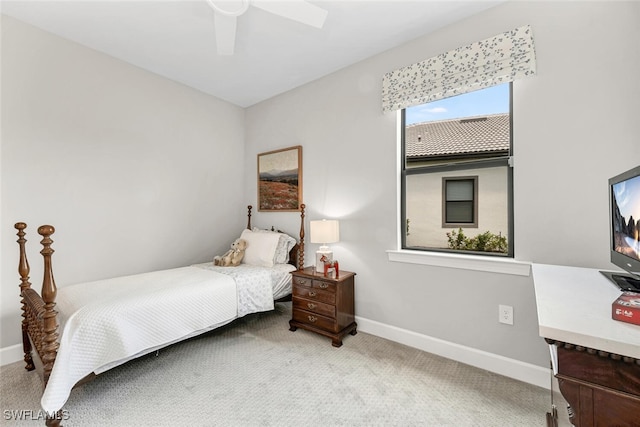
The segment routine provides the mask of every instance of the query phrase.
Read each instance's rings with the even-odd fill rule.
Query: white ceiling
[[[254,7],[238,18],[235,54],[231,56],[219,56],[216,52],[213,11],[205,0],[182,0],[174,1],[152,0],[68,0],[64,1],[2,0],[0,4],[2,13],[97,50],[142,68],[243,107],[249,106],[294,88],[496,5],[506,0],[440,0],[324,0],[310,2],[328,10],[325,27],[318,29],[274,15]]]

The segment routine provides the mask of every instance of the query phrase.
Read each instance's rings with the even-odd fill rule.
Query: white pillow
[[[239,237],[247,242],[247,247],[245,250],[245,254],[242,260],[242,263],[259,266],[268,267],[272,267],[274,264],[275,251],[279,241],[279,235],[274,233],[268,233],[252,232],[251,230],[245,229]]]
[[[284,233],[280,233],[279,243],[278,244],[274,258],[274,263],[279,264],[287,264],[290,260],[290,252],[297,243],[297,241],[292,237]]]
[[[251,230],[254,232],[269,233],[275,233],[279,236],[279,240],[275,252],[273,262],[275,264],[285,264],[289,262],[289,256],[290,252],[297,243],[295,239],[287,234],[277,231],[265,230],[255,227]]]

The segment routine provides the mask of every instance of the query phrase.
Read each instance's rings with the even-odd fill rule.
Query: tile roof
[[[405,127],[406,155],[408,159],[427,156],[458,156],[466,154],[475,154],[509,150],[510,141],[509,120],[509,113],[479,116],[413,124]]]

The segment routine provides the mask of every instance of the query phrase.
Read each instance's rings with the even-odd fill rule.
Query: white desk
[[[605,425],[625,427],[638,427],[640,410],[640,326],[614,320],[611,316],[612,303],[621,293],[620,289],[597,270],[593,269],[551,265],[533,264],[532,268],[539,325],[539,334],[550,342],[555,342],[557,377],[562,394],[571,407],[570,416],[571,422],[578,427]],[[554,424],[547,418],[548,427]]]
[[[620,289],[595,269],[538,264],[533,264],[532,268],[536,299],[540,336],[551,339],[640,359],[640,326],[613,320],[611,316],[611,304],[621,293]]]

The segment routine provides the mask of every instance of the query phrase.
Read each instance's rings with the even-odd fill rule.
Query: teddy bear
[[[215,266],[238,266],[241,262],[244,256],[247,245],[247,243],[245,240],[238,238],[231,245],[231,249],[221,256],[215,256],[213,261]]]

